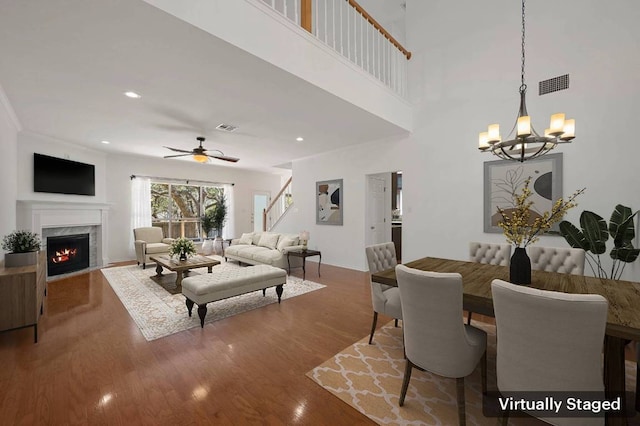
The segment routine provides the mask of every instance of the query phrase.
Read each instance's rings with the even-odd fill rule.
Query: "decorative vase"
[[[180,261],[186,261],[187,259],[187,254],[185,252],[181,252],[179,258]]]
[[[210,239],[206,239],[203,243],[202,247],[202,251],[204,255],[210,255],[213,253],[214,249],[214,241]]]
[[[525,285],[531,284],[531,262],[529,257],[526,252],[526,249],[522,247],[516,247],[510,261],[510,282],[514,284]]]
[[[5,258],[4,267],[19,267],[33,265],[37,264],[37,250],[32,252],[20,253],[6,253]]]

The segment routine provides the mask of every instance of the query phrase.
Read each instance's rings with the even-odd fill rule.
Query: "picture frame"
[[[562,197],[562,153],[548,154],[539,158],[525,161],[521,163],[507,160],[488,161],[484,163],[484,232],[491,233],[503,233],[502,229],[498,226],[501,216],[497,210],[498,206],[507,211],[514,206],[513,199],[513,194],[521,192],[527,177],[532,177],[529,187],[532,192],[530,199],[533,203],[532,209],[532,218],[547,211],[551,210],[555,201]],[[558,222],[551,229],[550,233],[559,233]]]
[[[321,225],[334,225],[343,226],[343,212],[344,208],[343,199],[343,179],[333,179],[335,180],[316,181],[316,224]]]

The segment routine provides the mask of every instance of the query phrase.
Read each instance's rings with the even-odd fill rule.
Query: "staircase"
[[[292,177],[290,177],[279,192],[270,203],[263,211],[263,231],[270,231],[279,223],[289,210],[293,203],[291,191],[291,187]]]

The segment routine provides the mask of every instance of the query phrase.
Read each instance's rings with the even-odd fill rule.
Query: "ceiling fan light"
[[[206,155],[200,154],[194,154],[193,157],[194,160],[201,163],[204,163],[208,161],[208,157]]]

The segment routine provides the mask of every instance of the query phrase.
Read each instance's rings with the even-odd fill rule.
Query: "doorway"
[[[396,251],[396,257],[400,262],[402,254],[402,171],[369,175],[366,176],[365,232],[365,246],[393,241]]]
[[[263,218],[263,212],[269,204],[270,200],[270,192],[264,191],[255,191],[253,195],[253,208],[251,216],[251,220],[253,227],[253,232],[263,232],[264,227]]]

